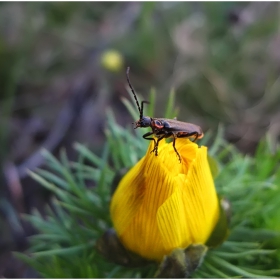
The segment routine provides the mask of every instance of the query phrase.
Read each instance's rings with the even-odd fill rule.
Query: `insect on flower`
[[[173,137],[173,147],[175,151],[178,156],[180,162],[181,162],[181,158],[175,146],[176,138],[190,138],[190,137],[194,138],[193,143],[198,139],[201,139],[204,135],[200,127],[194,124],[178,121],[176,119],[156,118],[152,118],[148,116],[143,116],[143,109],[144,103],[150,103],[147,101],[142,101],[140,106],[135,92],[130,82],[129,76],[129,72],[130,68],[128,67],[126,73],[127,81],[131,90],[133,94],[140,114],[139,120],[135,122],[134,130],[139,127],[151,127],[152,131],[146,133],[143,136],[144,139],[154,141],[154,149],[150,152],[154,152],[156,157],[158,154],[158,145],[160,141],[164,138],[168,138]],[[154,139],[151,135],[155,135],[157,138],[157,140]]]

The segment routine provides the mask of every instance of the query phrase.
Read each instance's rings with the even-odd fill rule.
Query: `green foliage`
[[[110,263],[97,253],[95,246],[96,241],[107,228],[111,227],[109,212],[110,193],[114,176],[121,169],[133,166],[146,152],[148,142],[141,137],[145,130],[137,129],[134,134],[132,126],[125,128],[118,125],[111,110],[108,110],[108,125],[106,129],[107,140],[101,157],[98,157],[82,144],[74,144],[79,156],[78,162],[69,162],[66,155],[65,150],[61,152],[60,162],[46,151],[43,151],[49,170],[39,170],[29,175],[54,194],[51,204],[46,207],[46,214],[42,215],[35,210],[33,214],[25,217],[36,227],[39,233],[31,237],[30,242],[31,246],[26,255],[16,253],[21,258],[37,270],[43,277],[52,278],[139,278],[152,277],[157,267],[151,266],[140,268],[125,268]],[[230,278],[234,277],[257,278],[280,276],[280,270],[276,269],[279,257],[279,237],[280,231],[278,206],[280,201],[279,147],[273,154],[269,148],[269,142],[266,138],[260,143],[254,158],[242,154],[235,148],[223,140],[223,129],[220,127],[218,134],[213,137],[209,131],[201,142],[206,145],[214,141],[209,150],[212,163],[216,158],[215,169],[216,175],[215,182],[219,195],[228,199],[231,204],[231,222],[229,238],[218,248],[210,249],[203,263],[194,276],[200,278]],[[138,117],[137,108],[129,100],[122,100],[135,121]],[[166,112],[170,117],[173,111],[174,93],[171,93]],[[152,102],[148,107],[152,113],[155,103],[155,92],[152,91]]]
[[[215,180],[216,187],[220,195],[229,199],[231,206],[231,225],[229,238],[219,248],[209,251],[201,268],[196,272],[195,277],[202,278],[231,278],[235,277],[256,278],[265,278],[280,275],[280,269],[276,269],[278,265],[280,253],[279,239],[280,235],[279,226],[279,211],[278,206],[280,202],[279,189],[280,184],[279,177],[275,174],[279,173],[279,167],[280,148],[273,155],[269,148],[269,142],[267,138],[261,141],[255,156],[253,158],[239,153],[235,147],[225,142],[222,138],[222,129],[220,129],[214,143],[208,152],[218,161],[220,171]]]

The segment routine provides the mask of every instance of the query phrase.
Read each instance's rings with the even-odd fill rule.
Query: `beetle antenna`
[[[127,67],[126,75],[127,79],[127,81],[131,90],[133,94],[138,108],[140,115],[140,120],[143,116],[143,102],[140,104],[142,105],[140,109],[140,107],[137,97],[133,88],[130,82],[129,75],[129,73],[130,67]]]
[[[144,103],[149,104],[149,102],[147,101],[142,101],[141,104],[140,119],[143,117],[143,111]]]

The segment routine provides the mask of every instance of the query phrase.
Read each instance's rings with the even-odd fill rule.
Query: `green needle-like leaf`
[[[136,163],[146,152],[149,142],[142,138],[145,130],[133,130],[129,123],[128,129],[118,125],[112,111],[108,110],[107,114],[108,118],[106,133],[107,138],[102,155],[100,157],[91,152],[89,148],[76,142],[74,146],[78,154],[78,162],[69,162],[66,152],[62,151],[59,160],[44,149],[43,154],[47,162],[48,171],[40,169],[35,172],[29,172],[30,176],[53,195],[51,202],[46,208],[43,215],[36,210],[30,215],[24,217],[37,229],[38,233],[30,238],[30,247],[26,255],[15,253],[15,255],[36,269],[45,278],[151,278],[155,274],[156,266],[149,266],[141,268],[127,268],[110,263],[97,252],[96,243],[102,234],[112,226],[109,213],[110,196],[115,183],[116,175],[124,168],[128,169]],[[226,241],[218,247],[209,249],[204,261],[192,276],[196,278],[253,278],[280,277],[280,273],[278,268],[280,257],[279,247],[280,241],[279,211],[280,195],[280,148],[272,154],[270,145],[266,138],[261,142],[254,157],[241,154],[236,148],[225,141],[223,127],[219,126],[218,133],[206,133],[200,144],[212,143],[209,149],[211,170],[215,175],[215,183],[219,196],[227,199],[230,203],[230,233]],[[139,119],[139,113],[131,93],[131,101],[123,99],[124,104],[132,116],[133,121]],[[174,114],[175,94],[172,90],[166,110],[166,117],[171,118]],[[151,94],[151,103],[145,107],[145,111],[153,116],[155,101],[155,90]]]

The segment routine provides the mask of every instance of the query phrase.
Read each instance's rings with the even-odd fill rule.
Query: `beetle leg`
[[[160,141],[164,138],[166,137],[165,134],[161,136],[160,136],[156,142],[154,149],[150,152],[155,152],[155,156],[158,156],[158,147],[159,141]]]
[[[154,150],[156,147],[156,140],[153,138],[147,136],[149,136],[154,134],[154,132],[148,132],[142,136],[144,139],[149,140],[153,140],[154,142]]]
[[[158,153],[158,149],[159,141],[160,141],[164,138],[167,138],[173,135],[173,133],[171,132],[162,132],[165,133],[160,136],[158,136],[158,140],[157,140],[155,148],[151,151],[156,153],[155,154],[157,157]]]
[[[192,135],[195,135],[195,137],[193,141],[191,142],[195,142],[196,141],[198,137],[198,133],[197,132]]]
[[[196,138],[191,142],[195,142],[196,141],[198,137],[198,133],[196,132],[192,133],[186,134],[177,134],[177,136],[174,132],[173,137],[173,147],[179,158],[180,163],[181,162],[181,158],[175,146],[176,137],[177,138],[188,138],[193,136]]]
[[[194,138],[195,139],[191,142],[195,142],[198,138],[199,135],[198,132],[192,132],[194,133],[182,134],[177,134],[176,137],[179,138],[188,138],[193,136]]]
[[[178,157],[181,164],[181,159],[180,155],[177,150],[175,146],[175,144],[176,138],[174,134],[173,135],[173,147],[178,156]]]

